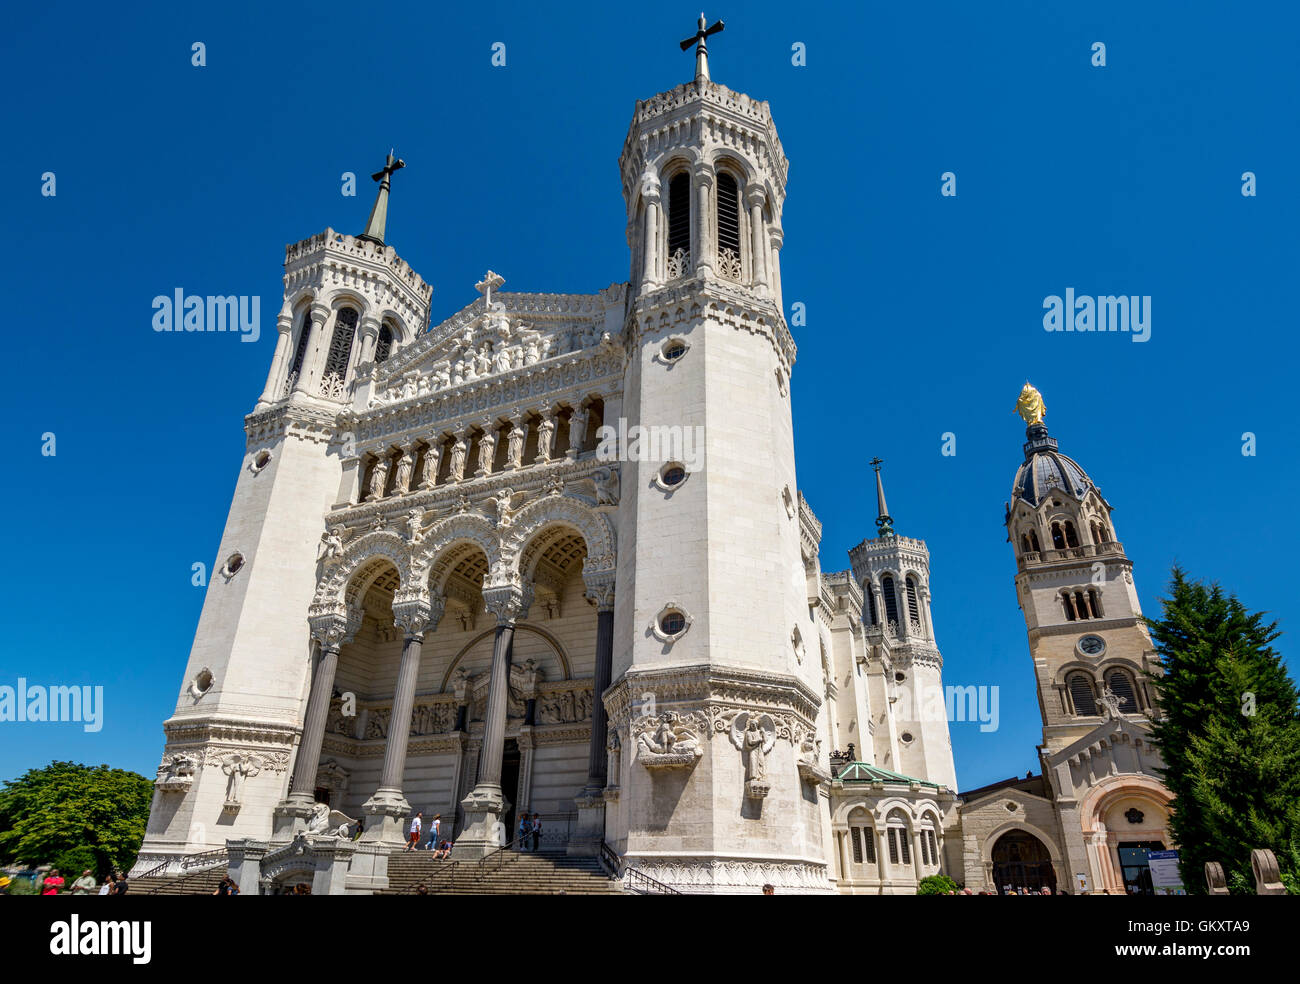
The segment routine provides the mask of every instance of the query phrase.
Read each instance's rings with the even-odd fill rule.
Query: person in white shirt
[[[436,814],[431,823],[429,835],[425,845],[427,850],[436,850],[440,843],[440,814]]]
[[[422,828],[422,813],[418,811],[411,821],[408,840],[405,850],[410,851],[417,848]]]

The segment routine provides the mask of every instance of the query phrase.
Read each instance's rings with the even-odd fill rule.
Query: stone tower
[[[223,847],[228,838],[269,836],[277,804],[304,819],[311,811],[317,765],[295,754],[304,730],[325,722],[302,721],[313,662],[330,658],[331,650],[312,638],[306,615],[316,587],[325,513],[354,494],[358,464],[350,434],[339,427],[340,414],[364,402],[372,367],[414,340],[427,321],[431,289],[383,240],[390,174],[396,168],[390,156],[365,233],[356,237],[329,230],[286,248],[277,343],[264,390],[245,422],[246,449],[175,711],[165,724],[166,742],[141,862]],[[301,780],[290,795],[290,769]]]
[[[799,756],[821,739],[822,672],[801,552],[790,389],[795,348],[781,308],[781,217],[788,167],[768,105],[709,80],[707,57],[698,49],[696,79],[637,104],[620,160],[631,262],[623,410],[629,435],[644,427],[643,445],[624,447],[612,688],[607,692],[612,750],[607,837],[628,862],[655,877],[705,892],[756,891],[765,881],[792,890],[826,891],[825,800],[798,768]]]
[[[1016,592],[1026,623],[1044,729],[1043,748],[1049,756],[1093,730],[1099,718],[1107,716],[1112,692],[1122,715],[1145,722],[1153,700],[1144,676],[1152,667],[1152,644],[1143,622],[1130,562],[1111,522],[1111,507],[1082,467],[1060,451],[1041,420],[1028,426],[1023,461],[1017,470],[1005,521],[1017,561]]]
[[[849,552],[853,574],[863,593],[862,628],[871,669],[871,706],[879,709],[873,721],[871,757],[864,748],[863,759],[904,775],[923,778],[955,790],[957,786],[942,677],[943,660],[936,642],[931,612],[929,551],[924,541],[897,535],[887,508],[879,460],[875,459],[878,537],[864,541]]]

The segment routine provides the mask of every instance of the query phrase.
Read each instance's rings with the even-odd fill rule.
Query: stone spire
[[[696,45],[696,67],[695,82],[710,81],[707,50],[706,38],[723,30],[725,25],[721,20],[716,21],[713,25],[706,28],[706,16],[701,12],[698,23],[698,28],[696,34],[680,42],[681,49],[685,51],[692,45]]]
[[[384,241],[391,176],[396,170],[403,168],[405,164],[403,160],[395,160],[391,148],[385,166],[382,170],[373,174],[372,179],[380,183],[376,199],[369,216],[366,229],[358,238],[376,243],[381,246],[385,245]]]
[[[889,513],[884,492],[880,466],[884,461],[877,457],[872,459],[870,463],[875,471],[878,515],[875,521],[880,536],[893,536],[892,518]]]

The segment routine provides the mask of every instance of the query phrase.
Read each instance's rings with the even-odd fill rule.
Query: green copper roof
[[[936,789],[940,788],[939,784],[910,777],[862,762],[852,762],[842,770],[837,777],[840,781],[849,782],[876,782],[926,786]]]

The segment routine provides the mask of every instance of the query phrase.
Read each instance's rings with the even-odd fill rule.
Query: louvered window
[[[680,249],[689,257],[690,251],[690,209],[691,183],[689,173],[681,172],[672,177],[669,183],[667,256],[672,259]]]
[[[889,852],[889,860],[891,864],[898,864],[899,860],[898,847],[897,829],[893,828],[887,828],[887,836]]]
[[[1084,674],[1075,674],[1068,680],[1068,687],[1074,706],[1075,714],[1081,716],[1092,716],[1097,714],[1096,703],[1091,681]]]
[[[375,362],[380,363],[384,362],[390,356],[393,340],[393,333],[389,326],[386,324],[380,328],[376,345]]]
[[[913,578],[909,577],[906,580],[906,593],[910,619],[919,624],[919,608],[915,583]]]
[[[850,835],[852,851],[852,858],[854,863],[862,863],[863,858],[860,829],[853,826],[850,830]]]
[[[876,865],[875,834],[874,829],[868,827],[862,829],[863,838],[867,863]]]
[[[324,376],[336,375],[341,381],[346,374],[358,318],[357,312],[350,308],[343,308],[338,313],[324,371]]]
[[[1120,709],[1121,713],[1134,713],[1137,709],[1134,689],[1130,677],[1122,671],[1116,670],[1109,673],[1106,679],[1107,685],[1114,694],[1121,699]]]
[[[868,583],[865,592],[868,608],[869,624],[874,625],[878,625],[878,616],[874,593],[871,589],[870,583]]]
[[[933,829],[927,829],[926,834],[929,841],[932,860],[932,863],[937,865],[939,861],[938,849],[936,836]]]
[[[301,370],[305,357],[311,329],[311,313],[309,309],[304,313],[300,329],[298,342],[290,371],[290,375],[298,374]]]
[[[718,246],[719,250],[731,250],[736,258],[740,258],[739,194],[736,181],[729,173],[721,172],[717,178],[717,202]]]
[[[909,865],[912,863],[909,844],[906,830],[901,829],[897,830],[900,847],[900,852],[903,865]]]
[[[886,618],[888,622],[897,624],[899,619],[897,603],[898,599],[892,576],[887,575],[882,578],[881,589],[886,612]]]

